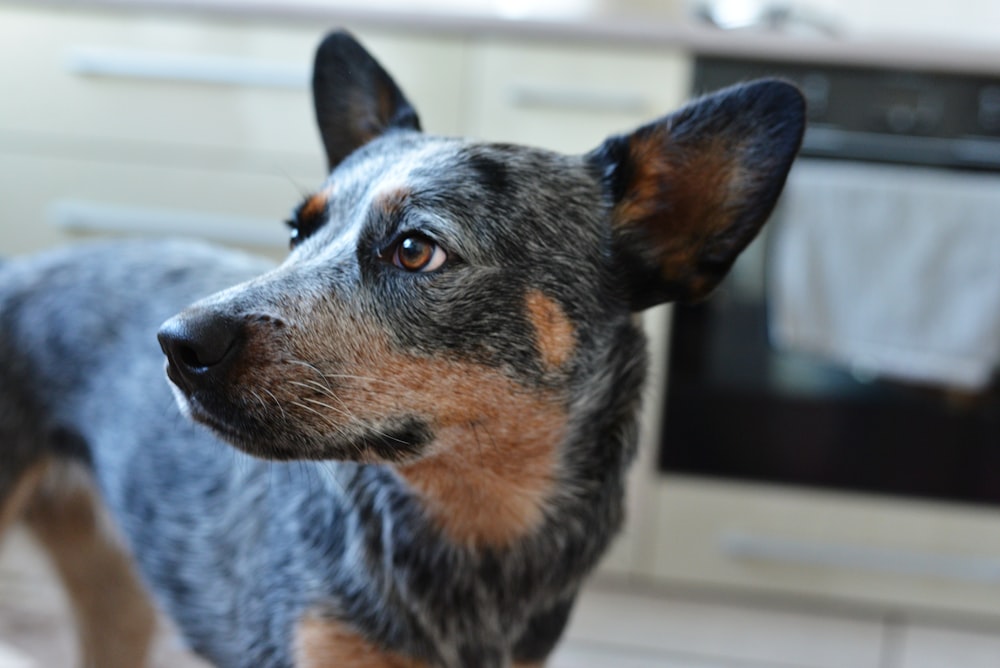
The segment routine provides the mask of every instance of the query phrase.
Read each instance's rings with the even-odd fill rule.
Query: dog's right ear
[[[337,31],[326,36],[317,49],[313,73],[313,95],[317,121],[325,148],[328,166],[331,170],[356,149],[392,129],[420,130],[420,124],[415,110],[389,75],[373,57],[347,31]]]

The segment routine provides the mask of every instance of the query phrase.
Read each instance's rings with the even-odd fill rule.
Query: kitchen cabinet
[[[973,615],[1000,621],[997,589],[1000,583],[1000,522],[996,511],[914,500],[901,500],[672,476],[659,483],[652,495],[658,497],[655,542],[641,571],[651,573],[656,580],[695,583],[711,588],[862,606],[904,616],[930,611],[957,617]]]
[[[495,141],[508,141],[544,147],[570,153],[581,153],[596,147],[608,135],[627,131],[671,111],[682,103],[689,91],[689,66],[685,54],[669,48],[643,49],[588,43],[547,43],[493,39],[475,43],[469,50],[469,85],[466,100],[469,134]]]
[[[564,643],[552,661],[554,667],[596,668],[606,666],[685,668],[745,668],[752,666],[795,666],[801,668],[882,668],[883,628],[877,617],[837,615],[819,615],[774,607],[742,605],[703,599],[650,595],[594,586],[585,589],[575,609]]]
[[[0,112],[0,250],[6,254],[26,252],[84,236],[108,234],[192,235],[281,254],[284,243],[280,221],[304,193],[320,185],[326,169],[313,117],[309,85],[313,52],[328,24],[293,20],[271,21],[143,10],[75,9],[0,4],[0,56],[17,65],[0,70],[0,87],[9,92]],[[534,144],[560,150],[583,151],[596,147],[607,134],[627,129],[676,107],[687,87],[685,57],[673,49],[623,49],[591,42],[550,44],[512,39],[478,39],[462,34],[368,27],[354,32],[394,76],[419,112],[428,132]],[[169,227],[171,213],[179,221],[175,230]]]
[[[901,668],[995,668],[1000,662],[1000,637],[995,633],[927,625],[910,625],[900,629],[899,659],[892,665]]]
[[[279,255],[285,242],[280,222],[303,193],[319,186],[327,170],[313,116],[309,86],[313,50],[328,26],[291,22],[274,23],[138,11],[105,11],[0,5],[0,55],[8,66],[0,70],[0,87],[7,92],[0,108],[0,253],[9,254],[30,251],[88,234],[200,235],[238,245],[254,246]],[[374,31],[358,35],[397,77],[420,110],[427,129],[450,134],[461,131],[462,39]],[[164,225],[173,212],[182,223],[176,230]],[[118,224],[130,215],[137,221],[129,230]]]

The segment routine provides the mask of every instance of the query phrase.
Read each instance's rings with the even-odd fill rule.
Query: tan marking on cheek
[[[477,364],[410,356],[397,352],[373,327],[357,319],[350,322],[353,331],[345,331],[345,320],[320,332],[310,330],[310,348],[297,350],[293,356],[305,360],[330,359],[329,342],[337,342],[338,368],[322,369],[336,386],[335,395],[316,394],[319,403],[310,403],[307,413],[297,408],[306,400],[288,393],[308,390],[285,381],[272,389],[285,410],[302,418],[302,428],[330,432],[366,425],[378,430],[386,419],[414,417],[427,423],[435,439],[417,460],[394,465],[404,480],[424,499],[427,512],[449,538],[459,544],[505,547],[540,526],[559,477],[559,449],[565,436],[568,417],[565,398],[547,390],[522,386],[499,372]],[[304,373],[302,380],[315,386],[317,382],[306,367],[283,368],[284,372]]]
[[[562,368],[570,358],[576,344],[574,327],[560,306],[554,301],[535,289],[527,294],[526,305],[529,319],[535,331],[536,344],[542,360],[546,367],[552,370]]]
[[[343,623],[339,621],[322,617],[314,614],[307,614],[297,623],[295,635],[295,665],[299,668],[426,668],[426,664],[407,657],[380,649]]]

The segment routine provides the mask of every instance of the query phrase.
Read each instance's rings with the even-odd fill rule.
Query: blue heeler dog
[[[331,171],[325,182],[296,209],[291,220],[291,253],[281,265],[191,241],[98,243],[3,263],[0,277],[0,522],[23,519],[51,553],[75,605],[86,665],[107,668],[142,666],[157,607],[172,618],[193,650],[219,666],[413,666],[482,667],[542,665],[561,635],[579,588],[622,523],[624,476],[634,453],[646,348],[634,314],[666,300],[699,300],[711,291],[766,220],[782,187],[804,131],[804,99],[790,84],[768,79],[724,90],[580,155],[422,134],[414,109],[382,68],[350,36],[336,32],[321,42],[313,69],[315,108]]]

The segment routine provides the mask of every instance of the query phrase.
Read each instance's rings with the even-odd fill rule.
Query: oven
[[[660,467],[664,471],[1000,505],[1000,388],[992,376],[1000,349],[1000,270],[1000,233],[1000,173],[1000,81],[961,76],[851,68],[823,68],[703,59],[696,66],[695,85],[704,91],[753,76],[775,73],[796,80],[808,96],[811,120],[802,151],[775,216],[711,301],[675,309]]]
[[[674,307],[666,323],[660,419],[657,430],[658,536],[649,552],[659,575],[696,583],[811,594],[880,604],[983,611],[1000,616],[1000,602],[973,590],[980,585],[1000,586],[1000,518],[1000,175],[1000,78],[982,75],[699,57],[693,83],[697,93],[758,76],[778,75],[798,82],[809,100],[809,124],[801,153],[771,221],[709,301]]]

